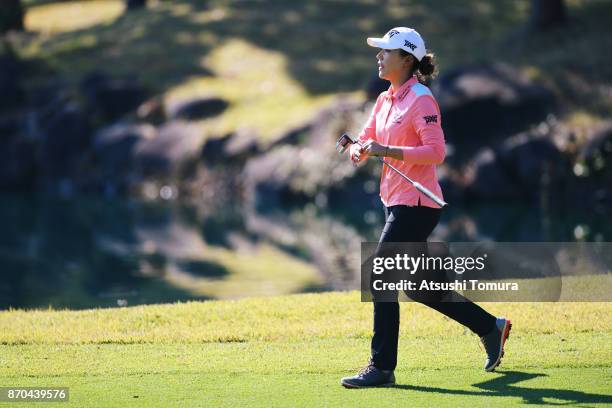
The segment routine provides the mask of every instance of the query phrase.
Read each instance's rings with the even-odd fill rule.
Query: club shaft
[[[388,162],[378,156],[378,160],[385,165],[386,165],[407,181],[412,184],[415,188],[424,194],[429,198],[435,202],[441,207],[447,206],[447,203],[437,196],[430,190],[421,184],[413,180],[407,176]]]

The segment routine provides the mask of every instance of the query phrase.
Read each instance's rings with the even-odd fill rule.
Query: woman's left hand
[[[362,147],[362,151],[366,152],[368,155],[372,156],[385,157],[385,155],[388,149],[387,147],[382,145],[378,143],[374,140],[373,139],[369,139],[364,143]]]

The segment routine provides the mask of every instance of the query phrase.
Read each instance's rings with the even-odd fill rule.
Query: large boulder
[[[122,185],[134,170],[134,153],[136,145],[143,141],[152,140],[156,135],[156,130],[153,126],[146,124],[136,124],[118,123],[98,130],[94,135],[93,146],[94,155],[96,162],[99,167],[101,177],[105,183],[111,183],[114,185]]]
[[[244,127],[239,129],[233,133],[222,137],[212,138],[207,139],[202,151],[202,158],[205,164],[210,165],[222,165],[235,164],[240,165],[262,151],[259,145],[260,138],[256,130]]]
[[[21,83],[24,67],[11,50],[9,49],[4,50],[0,46],[0,111],[9,110],[17,107],[24,101],[24,92]]]
[[[228,108],[229,103],[223,99],[216,97],[209,97],[205,98],[198,98],[189,100],[170,102],[168,105],[168,109],[167,116],[171,119],[180,119],[193,121],[197,120],[201,120],[217,116],[224,112]]]
[[[331,146],[294,146],[288,145],[276,147],[270,151],[249,160],[245,165],[242,178],[247,194],[259,205],[267,205],[264,203],[282,203],[287,204],[312,200],[321,195],[328,195],[336,201],[344,201],[348,196],[353,199],[362,198],[367,195],[363,188],[364,179],[371,177],[371,167],[365,166],[355,169],[346,156],[338,159],[332,143]],[[354,180],[350,179],[357,172],[361,175]]]
[[[313,200],[319,204],[328,203],[332,205],[332,200],[343,205],[352,200],[351,204],[361,205],[363,201],[358,200],[370,194],[363,187],[365,179],[379,176],[371,173],[373,166],[363,166],[355,169],[346,155],[339,158],[335,148],[335,142],[342,133],[349,132],[353,137],[369,110],[369,105],[364,107],[363,111],[357,108],[362,105],[352,100],[339,99],[330,106],[320,111],[309,120],[275,138],[267,147],[264,153],[255,156],[247,161],[241,178],[247,198],[259,205],[264,205],[275,203],[289,203]],[[356,181],[350,180],[358,172]]]
[[[163,98],[159,96],[156,96],[142,103],[138,108],[136,112],[137,118],[141,121],[149,123],[157,126],[160,125],[167,120]]]
[[[22,121],[18,115],[8,115],[4,116],[0,116],[0,140],[7,138],[21,130],[22,125]]]
[[[495,64],[491,65],[467,66],[448,70],[433,83],[432,90],[440,106],[442,113],[442,123],[447,141],[458,147],[455,159],[461,162],[468,158],[484,144],[492,145],[505,137],[524,130],[531,124],[539,122],[554,110],[554,99],[552,93],[542,86],[532,83],[518,71],[504,64]]]
[[[0,161],[0,188],[14,190],[26,190],[30,189],[34,186],[37,172],[36,153],[36,147],[35,142],[18,133],[0,135],[0,152],[2,152],[2,158]]]
[[[586,175],[593,178],[596,178],[598,182],[605,183],[612,186],[612,123],[607,123],[598,130],[593,133],[588,142],[584,144],[576,161],[581,165],[585,168],[580,171],[581,175]]]
[[[497,152],[497,156],[502,166],[510,176],[521,188],[523,195],[533,200],[537,198],[539,194],[551,194],[562,189],[563,180],[567,177],[570,172],[569,161],[548,137],[536,135],[529,133],[521,133],[505,141]]]
[[[159,128],[156,136],[152,138],[147,138],[139,140],[135,147],[134,153],[137,167],[141,174],[145,176],[151,176],[170,175],[185,168],[196,161],[200,158],[204,141],[204,135],[198,127],[187,123],[172,121]]]
[[[278,147],[262,155],[249,160],[246,165],[244,171],[243,179],[248,192],[256,201],[267,201],[271,198],[274,203],[278,200],[280,196],[285,196],[294,190],[290,184],[299,168],[299,160],[295,159],[299,156],[299,148],[287,145]]]
[[[583,202],[585,200],[602,205],[609,211],[612,207],[612,122],[606,122],[594,131],[589,139],[582,147],[573,166],[574,173],[576,177],[574,188],[574,196],[580,198],[575,201]]]
[[[81,90],[88,100],[90,110],[101,115],[101,120],[114,121],[129,113],[136,110],[139,106],[146,98],[147,92],[138,82],[135,78],[129,77],[113,78],[102,72],[94,72],[84,78],[81,84]]]
[[[465,168],[464,179],[467,194],[469,198],[492,200],[514,199],[534,202],[543,194],[547,196],[553,195],[563,188],[563,183],[569,172],[569,163],[556,146],[547,135],[543,135],[531,133],[521,133],[506,140],[495,148],[483,148]]]
[[[220,137],[212,137],[207,139],[204,144],[202,151],[202,158],[205,164],[215,164],[222,163],[226,159],[225,150],[226,146],[229,141],[233,136],[232,134],[230,134]]]
[[[224,147],[224,155],[229,159],[243,161],[252,156],[260,152],[260,148],[259,143],[260,137],[257,131],[254,129],[243,127],[236,130],[229,139]]]
[[[451,169],[447,166],[443,165],[438,171],[439,183],[443,193],[444,199],[446,202],[453,204],[461,202],[465,199],[464,195],[465,191],[462,184],[463,178],[460,172]]]
[[[466,190],[468,198],[473,199],[497,200],[506,199],[510,199],[520,197],[521,193],[520,188],[505,170],[499,161],[497,156],[494,150],[488,147],[481,150],[467,166],[464,172]]]
[[[85,153],[91,145],[91,132],[89,117],[75,102],[69,102],[52,110],[40,125],[43,137],[41,149],[40,164],[45,176],[52,178],[70,178],[80,173],[80,166],[85,158]]]

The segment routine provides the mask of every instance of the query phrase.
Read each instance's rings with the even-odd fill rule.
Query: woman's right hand
[[[353,162],[355,164],[357,164],[367,159],[367,153],[366,153],[362,150],[362,146],[356,143],[355,143],[351,145],[349,152],[350,158]]]

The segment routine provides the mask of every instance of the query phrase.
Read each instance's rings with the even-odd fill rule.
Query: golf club
[[[390,168],[398,174],[404,179],[410,183],[418,190],[437,203],[440,207],[444,207],[448,205],[448,204],[428,189],[419,183],[411,179],[381,157],[377,157],[379,161]],[[363,146],[358,142],[352,140],[345,132],[338,140],[336,144],[336,148],[340,154],[343,154],[349,146],[356,143],[361,146]]]

